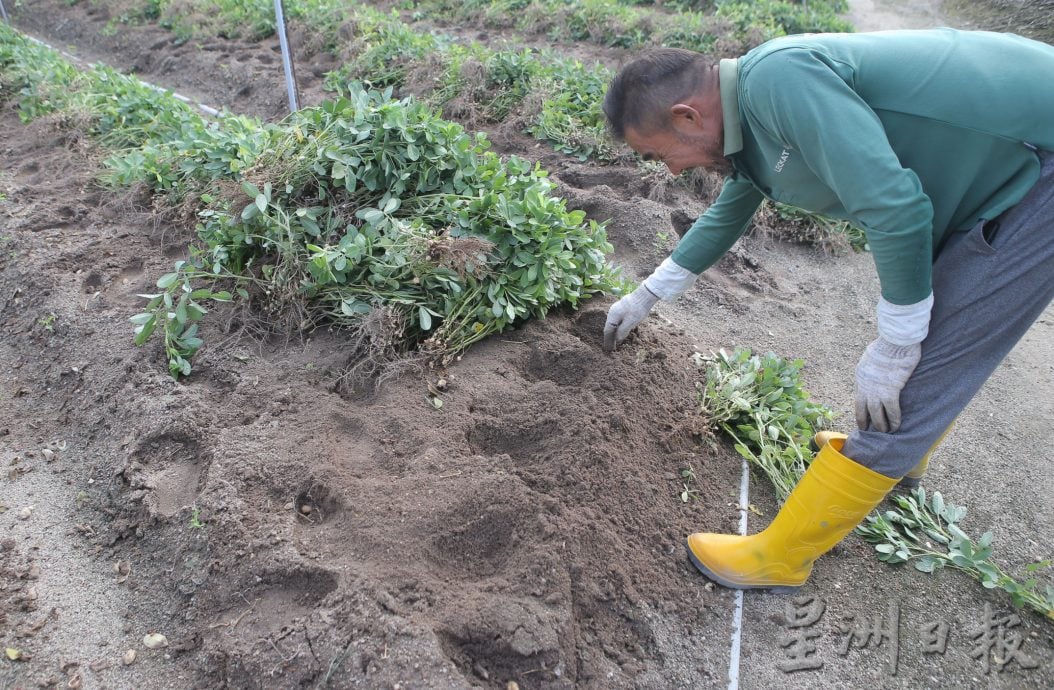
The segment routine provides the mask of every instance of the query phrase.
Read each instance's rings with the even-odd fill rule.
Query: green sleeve
[[[741,178],[728,178],[718,197],[702,216],[701,215],[680,241],[671,257],[676,264],[695,273],[701,273],[715,263],[736,241],[746,230],[753,215],[764,197],[752,184]]]
[[[931,294],[933,207],[914,171],[902,167],[876,114],[846,82],[854,77],[847,65],[830,61],[808,50],[795,49],[778,52],[759,62],[750,72],[743,98],[749,119],[799,153],[813,173],[834,192],[850,217],[864,229],[877,267],[883,298],[894,304],[915,304]]]

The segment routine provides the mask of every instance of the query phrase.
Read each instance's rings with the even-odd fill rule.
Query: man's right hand
[[[856,375],[855,409],[858,427],[862,430],[872,430],[884,433],[896,432],[901,424],[900,394],[921,359],[921,345],[917,343],[903,346],[893,345],[880,336],[867,347],[857,366]]]
[[[604,330],[604,338],[603,349],[608,352],[614,351],[618,343],[622,342],[637,325],[646,318],[652,308],[659,298],[641,284],[638,288],[613,304],[608,312]]]

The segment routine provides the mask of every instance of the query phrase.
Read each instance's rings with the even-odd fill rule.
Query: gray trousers
[[[1054,153],[1041,152],[1042,170],[1040,179],[1021,201],[994,220],[980,223],[968,232],[955,233],[948,239],[933,266],[933,307],[928,337],[922,342],[921,361],[901,392],[902,425],[896,433],[853,430],[842,450],[845,456],[890,478],[900,478],[914,467],[957,417],[1005,357],[1054,298]]]

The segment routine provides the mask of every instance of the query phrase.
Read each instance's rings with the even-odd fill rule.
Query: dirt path
[[[943,0],[849,0],[849,10],[847,17],[858,31],[877,31],[897,29],[921,29],[939,26],[956,26],[963,28],[962,24],[943,13]]]

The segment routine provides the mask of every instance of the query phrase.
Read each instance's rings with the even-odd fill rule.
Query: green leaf
[[[265,213],[267,206],[267,201],[266,197],[262,194],[258,194],[255,198],[255,205],[261,213]]]
[[[140,346],[144,344],[149,339],[156,327],[156,316],[152,314],[151,318],[135,329],[135,337],[134,341],[135,345]]]
[[[371,308],[369,304],[355,300],[343,300],[341,303],[341,310],[344,315],[349,316],[353,316],[365,314],[370,312]]]
[[[947,537],[940,533],[930,529],[926,529],[925,532],[930,538],[937,542],[941,544],[948,544],[949,540]]]
[[[942,561],[936,557],[927,555],[919,558],[914,561],[914,566],[916,570],[926,573],[932,573],[943,565]]]
[[[171,273],[167,273],[163,275],[158,279],[156,284],[158,288],[166,290],[174,285],[177,281],[179,277],[179,273],[173,272]]]
[[[966,533],[961,530],[957,525],[953,523],[948,523],[948,530],[957,541],[970,543],[970,539]]]
[[[1001,576],[997,568],[991,564],[986,562],[976,562],[975,567],[982,575],[982,582],[985,586],[990,588],[994,587]]]
[[[423,331],[431,330],[432,324],[430,312],[424,307],[422,306],[418,308],[418,313],[420,326]]]
[[[189,300],[187,295],[183,295],[179,301],[175,311],[175,318],[178,324],[185,324],[188,320],[188,302]]]
[[[195,302],[192,301],[187,304],[187,309],[188,319],[191,321],[199,321],[208,311]]]
[[[384,218],[384,214],[379,209],[373,208],[367,208],[363,209],[359,209],[356,213],[356,216],[365,221],[367,224],[372,225],[376,224]]]

